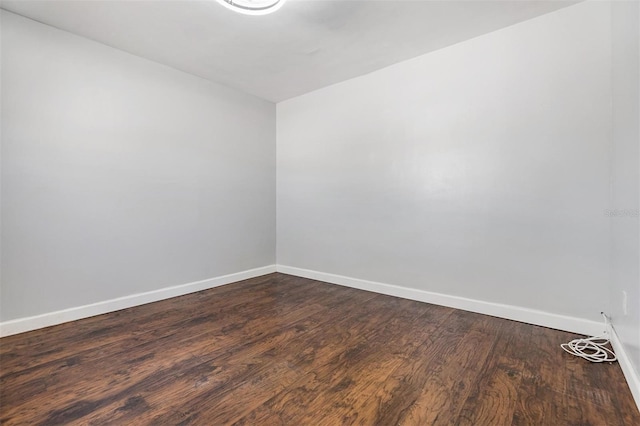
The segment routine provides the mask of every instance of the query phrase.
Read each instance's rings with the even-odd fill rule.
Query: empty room
[[[640,425],[640,1],[625,0],[0,0],[0,425],[416,425]]]

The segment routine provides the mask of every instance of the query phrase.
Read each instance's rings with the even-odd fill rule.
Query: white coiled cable
[[[601,313],[604,318],[607,329],[604,335],[587,338],[575,339],[568,343],[560,344],[561,348],[568,353],[585,359],[592,362],[612,362],[618,359],[613,351],[606,347],[609,343],[609,339],[607,338],[607,334],[610,334],[610,325],[608,317],[602,312]]]

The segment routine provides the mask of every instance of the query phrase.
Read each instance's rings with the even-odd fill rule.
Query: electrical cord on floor
[[[601,312],[607,328],[604,335],[587,338],[575,339],[568,343],[560,344],[561,348],[568,353],[585,359],[592,362],[612,362],[618,360],[614,352],[605,346],[609,344],[609,340],[606,336],[610,334],[611,327],[608,317],[602,312]]]

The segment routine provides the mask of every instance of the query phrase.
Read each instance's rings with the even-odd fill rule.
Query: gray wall
[[[273,104],[6,12],[2,12],[2,248],[1,321],[10,320],[274,264],[275,226],[275,108]]]
[[[599,321],[608,299],[610,226],[604,212],[609,206],[611,112],[610,7],[606,2],[583,3],[278,104],[277,109],[277,155],[278,264],[534,309]]]
[[[636,370],[636,374],[640,373],[640,284],[639,263],[640,259],[639,242],[639,172],[640,108],[639,103],[640,89],[638,80],[640,75],[639,59],[640,55],[640,8],[638,2],[618,2],[612,2],[613,126],[612,196],[611,217],[612,241],[612,283],[610,293],[612,319],[618,334]],[[625,302],[623,292],[626,292],[626,314],[623,306]]]
[[[597,312],[609,308],[627,349],[639,366],[638,218],[605,216],[604,210],[638,208],[637,97],[628,96],[637,85],[633,48],[638,15],[615,5],[612,22],[608,3],[581,4],[279,104],[278,109],[278,263],[286,265],[599,320]],[[5,321],[226,274],[275,263],[275,113],[273,104],[2,11],[2,268],[0,320]],[[611,45],[614,57],[614,150],[610,147]],[[627,291],[628,314],[622,314],[621,291]],[[607,183],[613,178],[613,204]]]

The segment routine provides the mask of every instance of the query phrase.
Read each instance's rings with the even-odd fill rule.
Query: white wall
[[[277,109],[277,260],[279,264],[598,321],[600,311],[607,309],[609,272],[609,221],[604,212],[609,206],[611,111],[610,6],[604,2],[583,3],[278,104]]]
[[[640,283],[639,262],[640,258],[639,241],[639,173],[640,107],[639,103],[640,87],[638,80],[640,75],[639,59],[640,55],[640,8],[638,2],[617,1],[612,3],[613,124],[612,193],[611,219],[612,239],[612,283],[610,293],[612,321],[638,378],[640,378]],[[623,306],[624,300],[623,292],[627,293],[627,311],[625,315]]]
[[[6,12],[2,12],[2,250],[1,321],[5,321],[274,264],[275,258],[275,108],[273,104]]]

